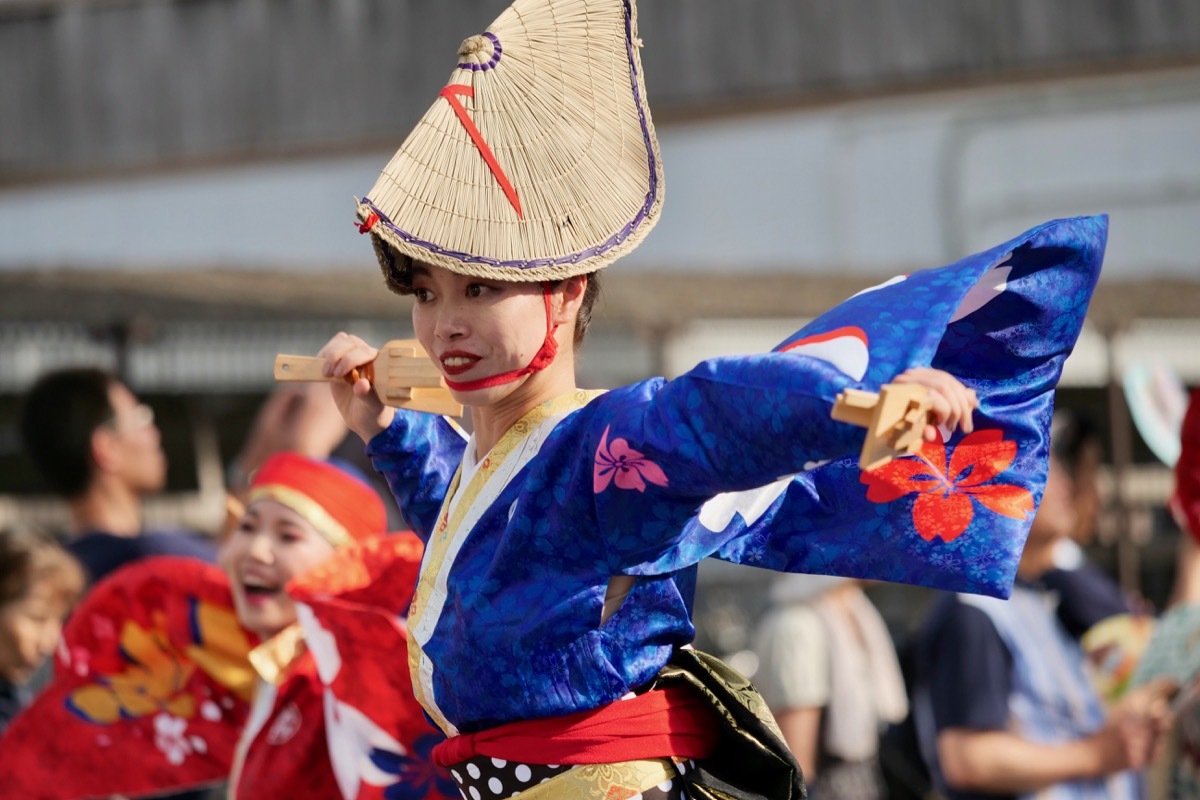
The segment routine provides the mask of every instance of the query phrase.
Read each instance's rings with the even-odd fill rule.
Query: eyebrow
[[[411,269],[411,273],[412,277],[427,277],[431,274],[428,268],[415,262]]]

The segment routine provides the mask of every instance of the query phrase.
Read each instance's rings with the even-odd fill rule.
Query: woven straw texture
[[[656,223],[664,188],[659,147],[646,103],[633,0],[517,0],[485,32],[462,42],[458,63],[447,86],[390,161],[368,196],[359,202],[358,216],[369,228],[388,283],[411,258],[467,275],[517,281],[544,281],[582,274],[602,268],[634,248]]]

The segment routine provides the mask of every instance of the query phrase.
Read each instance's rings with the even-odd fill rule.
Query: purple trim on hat
[[[644,204],[630,222],[606,241],[582,251],[556,258],[505,261],[452,250],[422,239],[398,227],[368,198],[364,197],[361,202],[379,216],[379,222],[406,242],[416,245],[433,253],[448,256],[467,264],[480,264],[504,268],[531,269],[577,263],[602,254],[622,244],[645,220],[654,204],[658,187],[657,162],[647,124],[645,110],[638,86],[632,29],[632,13],[630,0],[624,0],[627,54],[631,71],[631,83],[648,158],[649,188]],[[491,33],[484,33],[495,41],[496,49],[495,61],[499,58],[499,41]],[[486,69],[488,65],[475,65],[467,68]]]
[[[492,69],[499,63],[502,55],[502,49],[499,38],[489,31],[481,34],[493,43],[493,53],[489,61],[483,64],[461,62],[456,65],[461,69],[468,69],[474,71],[484,71]]]

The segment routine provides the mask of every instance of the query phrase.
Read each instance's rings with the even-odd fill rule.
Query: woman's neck
[[[572,354],[561,351],[551,367],[529,376],[509,394],[490,405],[471,407],[471,413],[477,459],[482,459],[518,421],[535,408],[551,400],[576,390],[575,377]]]

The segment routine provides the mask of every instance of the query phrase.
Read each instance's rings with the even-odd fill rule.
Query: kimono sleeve
[[[446,417],[397,409],[391,425],[371,439],[365,450],[375,469],[384,476],[407,522],[422,541],[428,541],[442,503],[454,474],[461,461],[467,438],[461,429]]]
[[[598,520],[609,541],[613,569],[630,574],[666,574],[711,555],[771,569],[903,582],[1004,597],[1010,592],[1021,550],[1045,483],[1054,388],[1079,333],[1100,270],[1108,223],[1103,216],[1049,222],[997,247],[948,266],[901,277],[849,298],[764,356],[710,361],[637,403],[628,401],[594,424],[594,492]],[[873,390],[910,366],[942,368],[976,391],[980,399],[973,433],[943,431],[916,456],[900,458],[868,473],[856,467],[863,431],[832,422],[827,414],[838,389],[854,385]]]
[[[807,462],[855,451],[861,445],[861,433],[851,426],[833,421],[828,414],[837,391],[856,382],[830,364],[811,358],[780,353],[712,360],[671,382],[654,381],[606,394],[589,412],[581,457],[591,462],[591,469],[577,477],[576,491],[590,496],[612,574],[666,574],[692,565],[721,546],[721,532],[704,532],[689,523],[708,497],[726,492],[749,490],[802,470]]]

